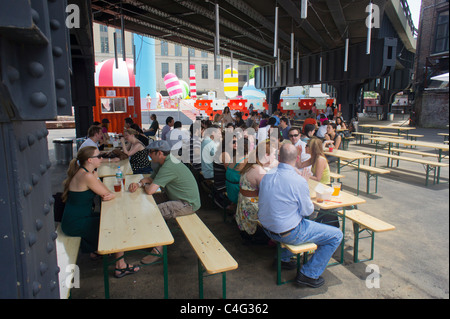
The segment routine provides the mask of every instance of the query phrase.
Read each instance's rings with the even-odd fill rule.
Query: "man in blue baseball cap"
[[[164,218],[167,219],[173,218],[194,213],[201,207],[200,196],[196,180],[190,170],[180,161],[170,154],[171,146],[166,140],[159,140],[151,143],[146,147],[153,162],[157,164],[151,176],[146,178],[141,179],[139,183],[132,183],[129,187],[130,192],[136,191],[139,187],[143,187],[145,192],[149,195],[153,195],[156,202]],[[144,257],[141,261],[145,265],[153,262],[159,257],[152,255]],[[162,247],[156,247],[157,251],[162,253]],[[164,188],[164,192],[158,192],[160,187]]]

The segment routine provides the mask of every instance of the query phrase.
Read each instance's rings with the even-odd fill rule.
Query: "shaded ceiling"
[[[300,0],[220,0],[220,55],[229,56],[233,51],[233,57],[240,60],[261,65],[273,63],[274,43],[275,8],[278,3],[279,10],[279,45],[282,61],[290,58],[290,33],[294,32],[296,45],[302,56],[343,47],[347,33],[351,44],[367,41],[367,29],[365,24],[368,14],[366,10],[370,0],[309,0],[307,19],[300,19]],[[215,23],[215,1],[202,0],[92,0],[92,10],[94,22],[120,28],[122,14],[125,29],[132,32],[145,35],[205,51],[214,53]],[[382,17],[387,0],[372,0],[378,6]]]

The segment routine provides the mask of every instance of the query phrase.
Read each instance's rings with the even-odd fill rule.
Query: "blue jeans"
[[[338,228],[324,224],[319,223],[309,220],[303,218],[297,227],[290,232],[290,234],[284,237],[270,233],[265,230],[266,234],[272,239],[281,243],[296,245],[307,242],[315,243],[318,247],[315,252],[306,264],[303,265],[300,271],[305,276],[316,279],[323,273],[331,257],[342,241],[343,236],[342,231]],[[281,254],[281,260],[288,263],[293,254],[288,249],[283,248]]]

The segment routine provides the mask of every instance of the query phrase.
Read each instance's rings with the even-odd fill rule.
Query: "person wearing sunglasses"
[[[313,175],[309,177],[312,179],[318,181],[324,184],[330,184],[330,171],[327,159],[323,151],[323,144],[321,140],[316,137],[312,137],[305,146],[306,152],[311,156],[307,161],[297,162],[297,168],[301,168],[311,166],[311,171]]]
[[[115,196],[100,180],[95,169],[99,167],[101,162],[101,156],[97,147],[93,146],[87,146],[79,150],[76,158],[71,161],[67,173],[67,179],[63,182],[64,188],[62,199],[65,204],[64,212],[61,222],[61,230],[68,236],[72,236],[81,237],[81,250],[85,253],[90,253],[91,260],[99,256],[96,253],[98,242],[100,218],[99,214],[94,214],[93,209],[94,199],[97,194],[104,201],[114,200]],[[139,271],[139,267],[127,264],[123,258],[124,252],[115,253],[116,261],[115,277],[119,278]]]
[[[310,154],[306,154],[306,143],[301,140],[301,136],[300,129],[295,127],[293,127],[289,130],[288,135],[289,139],[292,144],[297,148],[299,156],[298,160],[300,161],[298,162],[304,162],[311,158]],[[306,169],[308,170],[312,167],[306,165]]]

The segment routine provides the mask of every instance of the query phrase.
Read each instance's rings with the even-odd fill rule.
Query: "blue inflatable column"
[[[154,106],[157,98],[156,93],[155,54],[155,39],[136,34],[134,34],[133,37],[135,48],[136,70],[136,86],[140,87],[141,100],[147,97],[149,93],[152,99],[152,103]]]

